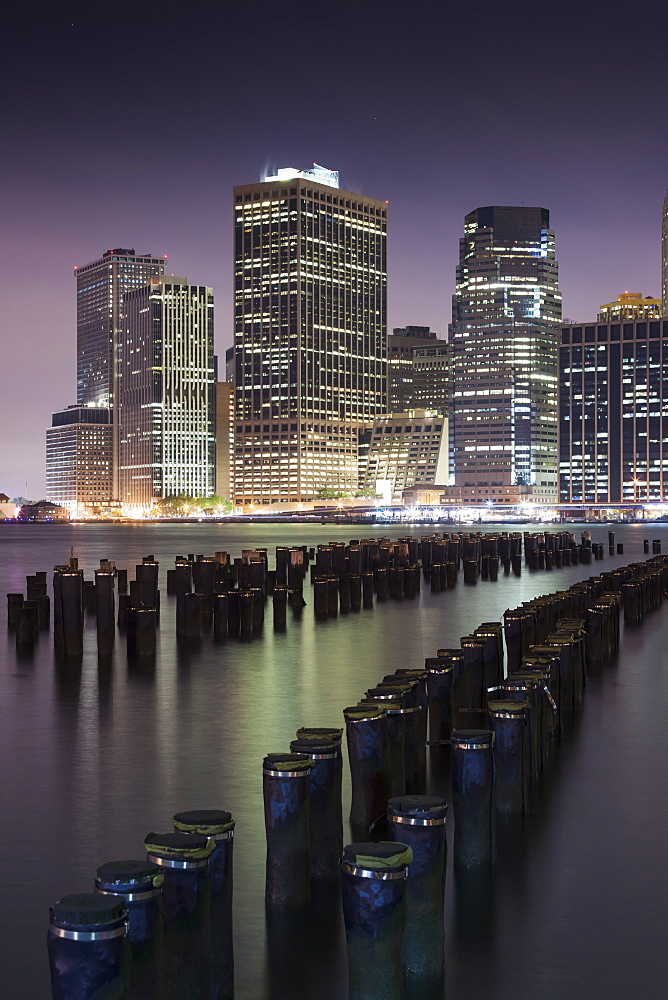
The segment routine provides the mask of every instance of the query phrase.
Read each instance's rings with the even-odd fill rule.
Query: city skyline
[[[469,11],[454,4],[445,12],[418,3],[408,20],[376,3],[312,11],[303,22],[270,5],[259,5],[251,27],[243,14],[196,4],[188,21],[132,19],[132,41],[118,54],[115,25],[122,11],[49,12],[37,24],[12,11],[8,23],[7,93],[3,179],[6,197],[3,275],[3,368],[0,389],[6,407],[21,417],[0,443],[1,488],[13,495],[43,493],[43,432],[50,414],[76,399],[72,373],[77,339],[70,270],[117,245],[167,256],[166,271],[194,274],[217,295],[216,351],[221,358],[232,339],[230,189],[283,165],[317,162],[340,169],[342,187],[389,200],[392,220],[388,262],[388,327],[416,324],[447,330],[462,216],[480,204],[545,204],[558,233],[564,315],[584,322],[625,289],[660,295],[661,206],[666,192],[665,66],[661,59],[662,11],[647,13],[641,46],[630,45],[626,19],[607,5],[565,3],[555,12],[537,13],[533,4],[518,2],[501,10],[491,3]],[[349,74],[328,71],[323,56],[336,23],[337,67],[349,60],[357,69]],[[277,89],[270,75],[274,52],[294,43],[300,59],[284,61]],[[187,143],[166,123],[183,118],[193,126]],[[378,38],[379,60],[362,59],[368,37]],[[292,116],[288,92],[299,84],[302,110]],[[486,51],[504,58],[476,60],[474,74],[465,72],[476,52]],[[243,72],[251,42],[256,74]],[[28,391],[40,404],[25,408]]]

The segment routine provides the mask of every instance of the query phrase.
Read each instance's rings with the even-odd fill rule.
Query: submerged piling
[[[349,1000],[404,1000],[402,957],[406,907],[405,891],[408,869],[412,859],[411,849],[403,843],[391,842],[368,843],[360,842],[344,847],[341,863],[342,896],[349,974]]]

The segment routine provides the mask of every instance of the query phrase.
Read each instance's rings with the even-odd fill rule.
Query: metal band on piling
[[[108,940],[114,939],[126,935],[127,931],[127,922],[123,922],[121,926],[109,931],[76,931],[58,927],[54,925],[50,925],[50,933],[54,936],[70,940],[86,942]]]

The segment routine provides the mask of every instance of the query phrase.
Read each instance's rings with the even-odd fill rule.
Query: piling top
[[[376,706],[359,705],[343,708],[344,717],[347,723],[356,723],[366,721],[376,721],[385,715],[385,708],[381,705]]]
[[[295,753],[308,755],[312,757],[340,757],[341,748],[341,744],[340,740],[333,740],[325,741],[321,739],[313,739],[307,737],[291,741],[290,746],[290,750]]]
[[[311,758],[307,754],[301,753],[272,753],[265,756],[263,763],[264,772],[287,773],[292,773],[302,771],[306,772],[311,769],[313,762]]]
[[[119,885],[119,891],[123,891],[122,887],[127,886],[129,890],[133,887],[141,886],[154,887],[162,882],[163,877],[158,866],[147,861],[131,860],[122,860],[105,863],[97,869],[96,878],[96,885],[104,884],[105,887]],[[157,878],[160,882],[156,883]]]
[[[105,925],[116,923],[125,919],[127,915],[127,909],[124,901],[117,896],[91,893],[65,896],[53,905],[50,910],[51,920],[61,924],[73,927],[85,927],[91,929]]]
[[[342,867],[346,870],[357,869],[356,874],[368,873],[371,878],[376,873],[398,873],[405,874],[406,868],[413,860],[413,853],[410,847],[402,843],[381,841],[376,843],[363,842],[350,844],[344,847],[342,857]]]
[[[387,685],[385,686],[380,686],[368,689],[365,700],[367,699],[385,701],[401,701],[402,695],[406,689],[399,685],[395,686]]]
[[[490,714],[497,717],[512,716],[520,717],[528,706],[526,701],[506,700],[494,700],[487,703]]]
[[[414,678],[418,680],[426,678],[427,672],[422,668],[400,668],[395,671],[395,676],[402,679],[405,677]]]
[[[206,859],[213,851],[215,844],[204,835],[179,832],[155,833],[151,832],[144,838],[144,844],[149,856],[156,856],[163,858],[183,861],[200,860]]]
[[[200,834],[206,836],[213,836],[227,832],[233,829],[235,825],[230,812],[224,810],[208,809],[199,809],[180,812],[174,815],[172,822],[176,831],[184,832],[190,834]]]
[[[459,729],[452,732],[451,739],[453,747],[460,749],[465,749],[464,744],[469,745],[473,748],[477,748],[482,745],[491,747],[494,742],[494,735],[491,730],[477,729]]]
[[[444,825],[447,813],[448,805],[445,799],[439,796],[407,794],[393,798],[388,801],[388,817],[393,820],[399,820],[412,821],[411,825],[425,826],[430,825]]]
[[[343,732],[343,728],[311,727],[302,727],[295,732],[298,739],[308,739],[309,741],[320,740],[328,741],[333,740],[341,742]]]

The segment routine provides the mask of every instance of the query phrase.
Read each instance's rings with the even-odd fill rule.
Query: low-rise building
[[[70,514],[67,508],[44,500],[41,500],[35,503],[25,504],[19,510],[18,520],[29,522],[39,522],[43,523],[57,521],[64,521],[69,520]]]
[[[113,426],[110,421],[110,411],[107,407],[78,406],[74,405],[52,414],[52,427],[46,431],[46,498],[54,503],[82,513],[95,511],[108,507],[112,501],[113,475]]]
[[[434,410],[416,409],[379,418],[362,436],[360,444],[360,490],[381,494],[386,501],[392,500],[401,502],[403,491],[419,482],[425,484],[442,482],[448,477],[448,419]]]

